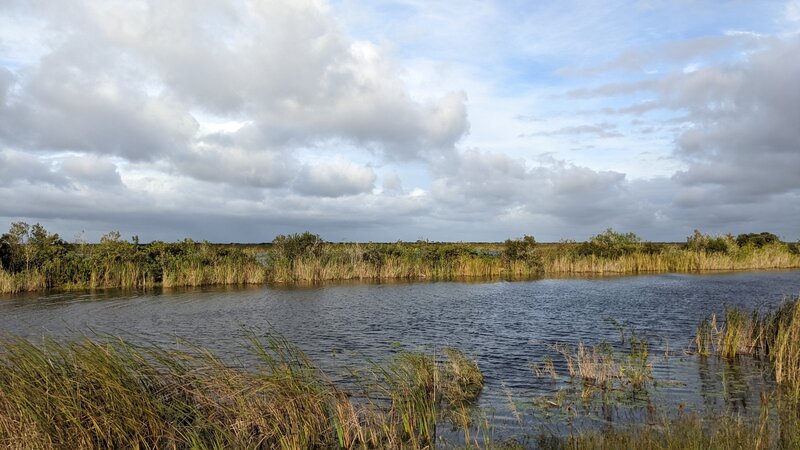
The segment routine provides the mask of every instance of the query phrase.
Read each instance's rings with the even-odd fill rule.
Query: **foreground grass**
[[[629,420],[601,422],[600,426],[574,427],[584,419],[594,420],[597,410],[651,408],[647,391],[655,385],[647,342],[634,334],[626,338],[627,348],[621,352],[605,344],[554,345],[553,355],[564,360],[559,373],[550,356],[533,370],[536,376],[567,380],[567,387],[554,396],[522,401],[558,421],[571,423],[568,432],[530,430],[523,440],[494,441],[490,413],[475,406],[485,382],[477,364],[452,347],[434,354],[399,352],[389,363],[360,372],[359,381],[347,391],[329,381],[303,353],[279,337],[250,338],[250,347],[260,364],[246,370],[228,365],[201,347],[179,352],[148,346],[144,348],[116,338],[88,339],[65,343],[46,339],[36,344],[14,336],[0,337],[0,448],[29,449],[160,448],[271,448],[292,449],[329,448],[422,449],[466,445],[470,448],[619,449],[745,449],[800,448],[800,358],[800,298],[771,313],[727,312],[723,320],[706,319],[698,329],[698,342],[708,338],[708,347],[698,346],[693,358],[720,358],[733,364],[739,358],[763,358],[778,388],[763,392],[757,415],[702,416],[689,411],[627,416]],[[440,432],[443,426],[450,430],[447,442]]]
[[[171,352],[155,347],[138,347],[121,340],[83,341],[63,344],[47,339],[39,346],[17,337],[5,337],[0,344],[0,447],[22,449],[165,448],[274,448],[291,449],[324,448],[430,448],[436,440],[436,425],[475,401],[484,383],[476,364],[454,349],[448,349],[444,358],[436,361],[429,355],[402,352],[392,363],[375,369],[374,375],[356,395],[359,402],[327,381],[300,351],[279,338],[252,339],[252,348],[262,365],[251,371],[231,368],[207,351]]]
[[[544,449],[564,450],[571,449],[590,450],[613,449],[669,450],[676,449],[730,449],[755,450],[779,448],[784,449],[800,449],[800,421],[798,421],[797,412],[789,408],[772,416],[766,413],[759,420],[749,420],[733,417],[720,417],[710,420],[694,415],[687,415],[652,426],[633,426],[591,431],[563,437],[543,435],[538,438],[537,447]]]
[[[746,311],[734,308],[725,309],[724,321],[718,322],[716,315],[704,319],[698,327],[695,342],[698,353],[705,357],[714,354],[733,361],[741,355],[751,356],[768,361],[775,380],[793,400],[800,401],[800,299],[784,302],[777,310],[764,313]]]

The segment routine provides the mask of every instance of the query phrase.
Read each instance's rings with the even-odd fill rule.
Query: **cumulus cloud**
[[[762,46],[733,63],[710,65],[689,72],[677,71],[661,77],[610,84],[570,91],[566,95],[578,98],[607,97],[622,97],[644,91],[653,98],[627,106],[601,109],[603,114],[638,114],[659,110],[682,114],[677,118],[650,121],[654,126],[662,126],[678,120],[682,125],[675,133],[673,156],[682,163],[682,168],[675,173],[676,206],[684,208],[714,208],[721,204],[751,204],[765,201],[771,197],[798,191],[797,175],[800,170],[800,130],[797,125],[800,114],[800,66],[800,38],[795,34],[782,39],[763,40]]]
[[[653,40],[631,27],[614,36],[604,31],[636,23],[631,7],[609,8],[602,25],[590,17],[578,24],[551,7],[545,15],[563,31],[542,41],[523,33],[541,18],[529,10],[524,24],[498,4],[484,7],[513,27],[494,26],[482,52],[429,51],[427,40],[413,39],[413,47],[357,26],[351,35],[335,8],[320,0],[129,2],[15,0],[3,2],[0,31],[4,54],[0,59],[0,218],[44,220],[78,229],[121,229],[153,238],[174,239],[179,234],[202,239],[268,241],[276,234],[310,229],[332,239],[500,239],[525,232],[544,239],[585,238],[608,227],[636,231],[651,239],[680,239],[698,227],[711,232],[742,232],[765,228],[793,239],[800,217],[799,169],[800,44],[796,33],[717,32],[681,41]],[[652,151],[651,163],[665,165],[656,178],[644,178],[645,169],[632,160]],[[630,42],[631,36],[643,36],[631,50],[616,46],[607,63],[596,63],[614,42]],[[576,139],[598,139],[592,152],[572,152]],[[780,21],[793,24],[795,2],[780,6]],[[570,41],[572,34],[591,25],[592,36]],[[437,33],[455,45],[454,27]],[[556,71],[578,58],[588,66]],[[465,49],[480,41],[478,34],[458,45]],[[591,81],[564,77],[560,75],[592,75]],[[486,14],[467,13],[477,25]],[[410,5],[442,12],[442,6]]]
[[[798,191],[797,177],[800,172],[800,129],[797,125],[800,115],[800,86],[796,80],[800,78],[800,39],[794,38],[752,55],[746,62],[733,66],[704,69],[683,77],[664,87],[664,97],[672,108],[680,107],[689,111],[688,119],[693,125],[678,137],[676,155],[686,161],[687,167],[676,174],[676,180],[686,187],[705,186],[704,192],[708,200],[715,198],[726,203],[755,203],[771,195]]]
[[[280,151],[266,149],[258,151],[249,151],[243,148],[235,146],[222,146],[202,142],[189,150],[175,157],[180,172],[198,180],[264,188],[284,187],[296,175],[298,164],[296,159]]]
[[[17,72],[16,90],[9,95],[10,71],[0,73],[0,99],[6,97],[1,113],[0,142],[17,148],[39,151],[69,151],[118,156],[130,161],[169,160],[178,166],[193,158],[224,167],[212,177],[218,180],[239,170],[241,156],[254,157],[256,166],[279,161],[278,153],[286,154],[299,147],[349,141],[388,159],[412,159],[451,150],[468,129],[464,94],[454,93],[423,101],[413,100],[384,51],[369,42],[350,39],[322,3],[312,0],[293,2],[141,2],[116,5],[79,1],[16,6],[21,17],[50,20],[49,52]],[[249,144],[213,153],[201,148],[198,118],[209,116],[249,121],[242,133]],[[281,185],[273,176],[246,175],[244,182],[262,186]],[[195,166],[184,173],[211,178]],[[269,172],[283,172],[292,165],[279,164]],[[227,177],[226,181],[239,182],[239,177]]]
[[[88,183],[106,187],[110,187],[121,184],[121,178],[116,164],[105,158],[98,157],[93,155],[75,156],[70,156],[63,158],[60,162],[60,171],[68,178],[74,182],[79,183]]]
[[[330,164],[317,164],[304,166],[295,183],[295,190],[303,194],[324,197],[338,197],[371,192],[374,186],[376,175],[372,168],[358,165],[344,161],[339,160]]]
[[[608,221],[616,221],[631,202],[619,202],[625,191],[625,174],[608,171],[597,171],[555,159],[546,159],[535,165],[529,164],[525,160],[477,150],[468,150],[460,153],[453,163],[440,167],[440,177],[434,186],[433,194],[436,201],[465,214],[476,214],[492,216],[504,216],[522,208],[530,214],[552,216],[558,222],[573,227],[600,222],[603,217]]]
[[[11,150],[0,151],[0,186],[9,186],[18,181],[26,181],[30,183],[42,183],[60,186],[66,185],[68,181],[64,176],[55,172],[51,165],[30,154],[23,152]]]

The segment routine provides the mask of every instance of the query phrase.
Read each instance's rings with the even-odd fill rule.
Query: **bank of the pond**
[[[186,240],[174,243],[126,241],[115,232],[105,236],[99,244],[71,244],[35,225],[32,231],[4,234],[0,246],[0,293],[64,289],[179,287],[381,279],[519,278],[575,274],[623,274],[782,269],[800,268],[800,251],[797,245],[780,242],[772,235],[711,236],[696,233],[684,243],[645,243],[631,233],[621,234],[608,230],[583,243],[539,244],[530,236],[501,243],[463,243],[399,242],[390,244],[328,243],[309,233],[277,237],[270,245],[224,245]]]
[[[774,384],[760,395],[761,402],[746,415],[731,410],[720,413],[664,407],[650,395],[662,381],[653,373],[649,341],[632,331],[620,337],[628,344],[623,352],[604,344],[553,345],[541,364],[531,368],[531,377],[567,380],[564,389],[527,398],[507,398],[512,403],[546,417],[536,428],[518,431],[514,436],[495,438],[492,413],[477,406],[485,382],[479,363],[455,348],[443,348],[437,353],[398,352],[387,363],[356,371],[357,382],[342,386],[332,382],[301,351],[280,337],[249,333],[249,349],[259,363],[241,369],[227,364],[209,351],[184,344],[190,351],[174,351],[151,345],[139,346],[118,338],[98,336],[62,342],[46,338],[35,343],[10,334],[0,339],[0,446],[13,449],[132,448],[391,448],[522,448],[571,449],[796,448],[800,441],[800,406],[797,387],[800,383],[800,298],[769,312],[727,309],[724,321],[700,320],[693,348],[687,349],[684,358],[724,360],[727,366],[758,361]],[[606,417],[597,427],[597,414]]]

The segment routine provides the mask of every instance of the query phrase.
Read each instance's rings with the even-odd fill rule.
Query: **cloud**
[[[614,137],[620,137],[624,135],[616,131],[617,125],[605,122],[603,123],[564,127],[554,130],[522,134],[518,137],[549,136],[571,136],[588,134],[603,138]]]
[[[121,179],[116,165],[110,160],[92,155],[87,155],[83,156],[67,156],[60,161],[60,171],[67,177],[74,182],[95,184],[100,186],[109,187],[122,184]]]
[[[66,185],[68,181],[62,174],[56,173],[50,165],[36,157],[23,152],[12,150],[2,150],[0,153],[0,186],[11,186],[14,182],[21,181],[25,181],[29,183],[43,183],[51,185],[62,186]]]
[[[796,37],[754,54],[741,64],[706,69],[682,77],[665,86],[664,99],[672,108],[681,108],[690,112],[687,118],[693,125],[678,136],[676,155],[686,163],[686,168],[676,173],[675,179],[685,187],[702,187],[707,200],[730,204],[759,202],[770,196],[798,191],[797,175],[800,168],[800,129],[797,125],[800,114],[800,87],[795,80],[800,79],[800,38]]]
[[[263,188],[273,188],[284,187],[296,175],[298,168],[298,163],[296,159],[278,150],[263,149],[259,150],[249,150],[231,145],[225,146],[202,142],[176,157],[177,171],[198,180]]]
[[[45,3],[35,7],[16,4],[16,12],[24,19],[50,21],[46,54],[16,72],[16,89],[9,94],[10,72],[4,68],[0,76],[0,99],[6,99],[0,110],[0,143],[20,149],[43,152],[65,151],[112,155],[132,162],[166,160],[179,167],[189,161],[188,175],[237,183],[238,177],[222,177],[239,169],[242,157],[252,157],[258,164],[275,163],[299,147],[353,144],[388,160],[418,159],[449,152],[468,131],[466,98],[461,92],[446,93],[437,98],[417,100],[410,95],[393,64],[381,48],[369,42],[350,39],[323,3],[312,0],[292,2],[144,2],[115,5],[93,2]],[[249,124],[231,139],[239,143],[215,152],[206,150],[200,122],[209,118],[245,121]],[[232,161],[217,161],[224,169],[213,175],[198,168],[216,154],[230,154]],[[283,185],[278,176],[249,174],[244,182],[261,186]],[[258,172],[283,172],[292,165],[278,164],[272,169]]]
[[[648,80],[618,82],[606,84],[591,88],[581,88],[567,91],[565,95],[570,98],[579,99],[583,99],[601,97],[608,97],[634,94],[645,91],[652,91],[656,89],[659,84],[658,80],[652,79]]]
[[[344,161],[339,160],[330,164],[317,164],[304,166],[294,184],[295,190],[306,195],[325,197],[338,197],[372,192],[377,177],[372,168],[358,165]]]
[[[650,66],[658,63],[683,64],[700,59],[707,60],[716,55],[747,51],[758,48],[769,38],[755,33],[731,32],[723,35],[700,36],[688,39],[666,42],[660,45],[643,48],[630,48],[620,53],[617,57],[606,63],[587,67],[566,67],[556,70],[557,74],[567,76],[581,76],[586,77],[597,76],[609,71],[619,70],[635,72],[643,72]]]
[[[521,8],[500,3],[476,3],[455,13],[447,6],[421,2],[383,2],[369,5],[311,0],[128,2],[32,0],[4,2],[0,19],[0,214],[4,222],[26,219],[65,226],[55,231],[124,229],[147,238],[269,241],[275,234],[310,229],[332,239],[498,239],[530,232],[542,240],[583,239],[606,228],[635,231],[650,239],[681,239],[697,228],[712,232],[742,232],[766,229],[796,239],[798,192],[799,49],[792,3],[776,5],[737,3],[722,9],[698,3],[687,16],[686,5],[656,4],[653,10],[614,1],[600,14],[566,14],[562,5]],[[615,138],[591,151],[573,151],[577,139]],[[668,24],[671,34],[653,33],[656,24]],[[367,14],[356,22],[345,11]],[[592,75],[589,80],[562,75]]]
[[[575,227],[595,223],[600,217],[612,218],[620,216],[631,202],[620,202],[626,180],[624,174],[610,171],[598,171],[553,159],[545,160],[536,165],[531,165],[520,159],[511,158],[501,154],[484,152],[477,150],[468,150],[459,153],[457,159],[450,164],[440,167],[440,177],[434,186],[433,195],[436,202],[464,214],[476,214],[489,217],[509,215],[520,209],[536,215],[548,215],[558,223]]]

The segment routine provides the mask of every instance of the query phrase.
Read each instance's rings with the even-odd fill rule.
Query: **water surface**
[[[728,306],[764,309],[776,306],[785,298],[800,295],[800,271],[703,274],[667,274],[640,276],[546,279],[525,281],[341,283],[312,286],[276,286],[134,291],[109,290],[90,292],[0,296],[0,330],[36,339],[44,335],[67,339],[89,333],[110,333],[170,347],[181,347],[181,338],[212,349],[233,363],[245,366],[253,362],[243,343],[248,329],[257,333],[278,332],[308,353],[332,379],[347,382],[347,369],[385,360],[400,349],[433,351],[444,346],[457,346],[477,361],[488,382],[480,403],[494,412],[493,421],[500,429],[526,428],[538,420],[533,411],[526,416],[527,399],[564,389],[566,381],[535,377],[530,366],[551,354],[560,370],[565,366],[553,349],[552,344],[608,341],[621,350],[620,326],[648,339],[655,376],[665,382],[651,392],[647,402],[657,402],[664,411],[688,406],[696,409],[745,410],[757,400],[758,386],[770,384],[760,368],[742,363],[730,367],[713,359],[703,360],[686,353],[699,320]],[[522,408],[522,425],[513,409]],[[510,407],[508,397],[521,404]]]

